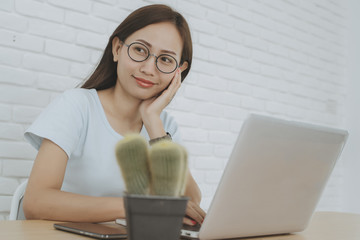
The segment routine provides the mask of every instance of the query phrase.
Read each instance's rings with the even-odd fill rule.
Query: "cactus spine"
[[[181,145],[178,146],[180,146],[183,153],[184,169],[183,167],[182,174],[182,178],[179,182],[180,186],[180,196],[183,196],[185,192],[187,183],[188,171],[188,154],[185,148]]]
[[[128,194],[134,194],[147,195],[149,191],[150,174],[148,170],[148,146],[147,142],[144,138],[136,134],[126,136],[124,139],[123,139],[118,142],[115,149],[116,155],[117,160],[120,167],[125,184],[126,188]]]

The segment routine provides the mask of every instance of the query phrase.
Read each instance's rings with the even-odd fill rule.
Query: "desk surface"
[[[252,238],[252,240],[337,240],[341,239],[352,240],[360,240],[360,215],[358,214],[327,212],[316,212],[313,217],[310,224],[306,230],[300,233],[286,235]],[[64,239],[68,240],[89,239],[93,239],[90,238],[53,229],[54,221],[32,220],[28,220],[26,221],[0,221],[0,239],[13,240],[37,240],[48,239],[57,240]],[[115,223],[109,224],[116,227]],[[241,239],[245,240],[246,238]]]

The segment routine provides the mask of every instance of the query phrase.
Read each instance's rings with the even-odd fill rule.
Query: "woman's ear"
[[[179,67],[181,72],[182,72],[187,69],[188,65],[188,62],[186,61],[184,61],[182,65]]]
[[[122,43],[118,37],[116,36],[115,36],[112,41],[112,46],[113,60],[114,62],[118,62],[119,58],[119,51],[122,45]]]

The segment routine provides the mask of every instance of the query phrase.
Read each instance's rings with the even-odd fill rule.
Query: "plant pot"
[[[124,203],[126,211],[127,231],[129,240],[180,240],[180,233],[182,226],[183,219],[188,201],[188,197],[151,196],[124,194]]]

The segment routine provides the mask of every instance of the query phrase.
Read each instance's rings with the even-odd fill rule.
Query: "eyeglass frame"
[[[144,44],[140,42],[139,42],[136,41],[129,44],[124,43],[126,42],[121,42],[128,48],[127,51],[128,55],[130,59],[136,62],[143,62],[147,60],[150,56],[154,56],[155,58],[155,65],[157,69],[161,72],[165,74],[170,74],[174,72],[179,66],[178,61],[172,55],[166,54],[161,54],[158,56],[154,55],[156,54],[150,53],[150,52],[149,48]],[[148,51],[148,55],[145,59],[140,61],[138,60],[133,59],[130,55],[129,50],[130,52],[130,46],[134,44],[139,44],[145,47]],[[159,69],[158,64],[158,58],[161,56],[168,56],[174,59],[176,64],[176,66],[173,71],[169,72],[165,72]]]

